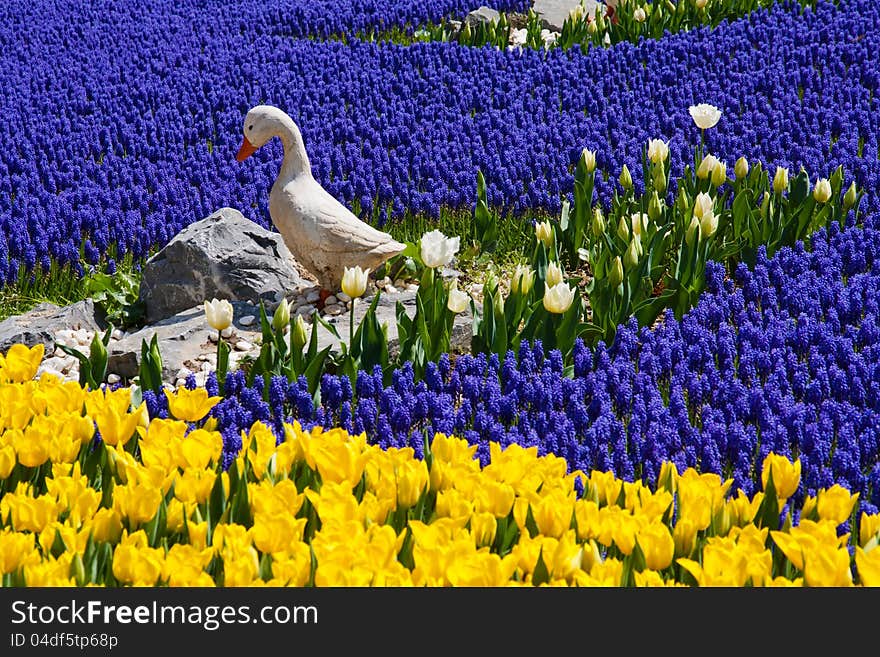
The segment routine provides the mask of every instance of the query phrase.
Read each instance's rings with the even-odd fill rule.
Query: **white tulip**
[[[233,316],[233,308],[231,304],[228,300],[218,300],[214,297],[213,301],[204,301],[204,307],[207,323],[216,330],[222,331],[229,327],[232,322]]]
[[[780,194],[788,188],[789,182],[789,172],[787,168],[777,167],[773,181],[773,185],[774,191],[778,194]]]
[[[457,285],[453,283],[449,290],[447,303],[447,307],[452,313],[457,314],[464,312],[468,306],[470,298],[468,294],[457,289]]]
[[[640,23],[646,21],[646,12],[642,7],[638,7],[633,13],[633,17],[635,21]]]
[[[545,221],[543,222],[537,222],[535,226],[535,231],[536,239],[544,243],[548,248],[552,247],[553,241],[553,231],[549,221]]]
[[[707,239],[713,236],[717,230],[718,226],[718,217],[713,212],[709,211],[708,213],[704,214],[700,221],[700,233],[701,239]]]
[[[511,290],[524,296],[529,294],[533,286],[535,277],[535,272],[530,266],[517,265],[511,280]]]
[[[543,306],[548,312],[556,314],[563,314],[570,308],[573,302],[575,291],[569,287],[564,283],[559,283],[551,288],[545,282],[545,293],[543,299]]]
[[[649,217],[644,213],[633,213],[630,217],[633,234],[641,238],[646,230],[649,222]]]
[[[669,150],[668,143],[658,139],[653,139],[648,142],[647,156],[653,164],[658,164],[665,161],[669,154]]]
[[[460,237],[447,237],[440,231],[435,229],[423,235],[420,242],[421,250],[421,258],[426,267],[433,268],[445,266],[449,264],[459,249],[460,243]]]
[[[345,267],[341,283],[342,291],[347,295],[353,299],[361,297],[364,293],[366,289],[370,269],[362,270],[360,266],[351,268]]]
[[[697,195],[695,201],[693,215],[699,219],[703,217],[707,213],[712,213],[714,206],[714,201],[708,193],[702,192]]]
[[[584,149],[582,153],[584,160],[585,165],[587,173],[592,173],[596,167],[596,155],[595,151]]]
[[[711,104],[701,103],[701,104],[690,106],[689,111],[692,118],[699,129],[704,130],[714,127],[720,119],[722,111]]]
[[[829,200],[832,194],[831,186],[829,180],[825,178],[822,178],[817,181],[813,192],[813,196],[816,202],[823,204]]]
[[[547,268],[545,281],[551,288],[563,281],[563,274],[559,266],[555,262],[550,262]]]
[[[720,161],[714,155],[708,154],[702,159],[697,171],[697,177],[705,180],[711,175],[720,163]]]

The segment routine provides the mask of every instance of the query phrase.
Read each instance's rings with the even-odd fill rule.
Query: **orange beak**
[[[257,149],[254,145],[250,143],[246,137],[243,137],[243,140],[239,150],[236,156],[236,160],[240,162],[243,161],[253,154]]]

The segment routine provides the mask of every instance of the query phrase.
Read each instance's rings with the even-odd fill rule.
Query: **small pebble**
[[[185,382],[185,378],[191,373],[189,369],[185,367],[182,367],[177,373],[176,378],[179,380],[184,380]]]
[[[121,377],[114,373],[112,373],[107,376],[107,382],[112,385],[113,384],[119,383],[121,381]]]
[[[324,312],[326,315],[335,316],[341,315],[344,311],[345,312],[343,307],[338,305],[325,306]]]
[[[337,299],[338,300],[347,303],[351,301],[351,297],[343,292],[340,292],[335,295]]]
[[[392,282],[390,278],[386,276],[382,279],[378,281],[377,281],[376,285],[379,287],[383,288],[389,285],[391,285]]]
[[[235,344],[235,349],[242,352],[250,351],[254,347],[251,343],[245,340],[240,340]]]
[[[387,284],[384,289],[387,294],[394,294],[398,293],[398,289],[394,286],[390,284]]]
[[[325,306],[334,305],[336,304],[338,300],[336,295],[329,295],[325,300]]]
[[[317,302],[320,298],[320,291],[315,289],[306,294],[306,301],[312,303]]]
[[[222,337],[225,338],[229,338],[234,334],[234,330],[232,326],[229,326],[221,332]]]
[[[125,336],[124,332],[121,329],[117,328],[112,331],[111,335],[111,339],[117,340],[121,340]]]
[[[175,384],[176,389],[185,385],[185,378],[177,378]]]
[[[197,386],[202,387],[205,385],[207,377],[208,371],[202,371],[195,373],[195,381]]]
[[[210,341],[216,343],[218,339],[217,334],[215,331],[211,331],[208,336]]]
[[[255,322],[256,318],[254,315],[247,315],[239,319],[239,323],[243,326],[250,326]]]

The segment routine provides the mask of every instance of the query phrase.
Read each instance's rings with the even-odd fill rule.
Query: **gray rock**
[[[579,0],[535,0],[532,7],[536,14],[541,18],[543,26],[553,31],[561,31],[564,22],[568,17],[571,11],[581,4]],[[604,4],[595,0],[586,0],[584,4],[587,15],[594,16],[597,5]]]
[[[140,299],[146,304],[146,322],[151,324],[182,312],[213,298],[273,302],[278,295],[312,285],[303,279],[293,258],[279,234],[265,229],[247,219],[237,209],[223,208],[208,217],[186,227],[146,263],[140,288]]]
[[[205,353],[216,353],[216,344],[209,339],[211,335],[216,336],[216,330],[210,328],[206,321],[203,306],[198,305],[130,334],[118,342],[111,342],[108,349],[108,371],[129,379],[138,375],[140,364],[141,344],[144,339],[149,344],[156,333],[163,364],[163,380],[174,381],[179,370],[184,367],[193,370],[200,369],[192,365],[197,361],[199,356]],[[238,335],[245,333],[244,328],[237,324],[241,317],[254,313],[253,305],[245,302],[232,302],[234,310],[234,324]],[[252,336],[260,333],[248,331]]]
[[[482,6],[466,15],[463,23],[468,25],[472,28],[482,23],[488,23],[497,22],[500,17],[500,13],[494,9],[487,6]]]
[[[5,353],[14,343],[22,343],[30,348],[41,342],[45,349],[45,356],[52,356],[55,351],[55,332],[64,329],[84,329],[92,331],[103,330],[105,326],[103,319],[90,298],[62,308],[52,303],[41,303],[33,309],[21,315],[12,316],[0,322],[0,353]]]

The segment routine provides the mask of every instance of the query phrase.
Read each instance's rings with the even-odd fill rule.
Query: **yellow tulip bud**
[[[726,182],[727,178],[726,173],[726,163],[719,161],[716,165],[712,171],[712,183],[715,187],[719,187],[721,185]]]
[[[294,349],[300,351],[308,340],[305,322],[302,315],[297,315],[293,323],[293,330],[292,337]]]
[[[282,299],[273,314],[272,327],[275,331],[283,331],[285,327],[289,324],[290,318],[290,306],[287,299]]]
[[[637,235],[634,235],[624,256],[624,263],[629,270],[637,266],[642,253],[641,240]]]
[[[858,492],[851,495],[849,491],[838,484],[834,484],[831,488],[819,491],[818,496],[817,508],[820,519],[832,521],[835,525],[839,525],[848,519],[859,496]]]
[[[773,189],[777,194],[781,194],[788,189],[789,183],[789,173],[787,168],[777,167],[773,181]]]
[[[652,196],[648,206],[648,215],[654,222],[658,221],[662,214],[663,209],[665,205],[659,197],[658,193],[655,191]]]
[[[735,175],[738,180],[742,180],[748,175],[749,169],[749,164],[747,159],[743,155],[736,161],[734,169]]]
[[[662,570],[668,567],[672,562],[675,550],[675,542],[666,525],[658,521],[654,521],[642,528],[637,535],[637,541],[645,558],[646,566],[652,570]]]
[[[692,246],[696,237],[699,233],[700,229],[700,221],[695,215],[691,220],[685,236],[686,243],[688,246]]]
[[[601,208],[598,206],[594,209],[592,223],[592,229],[594,238],[598,240],[605,233],[606,225]]]
[[[497,522],[495,517],[492,513],[486,512],[472,514],[470,519],[471,531],[476,547],[489,546],[494,542],[497,526]]]
[[[856,183],[852,182],[846,193],[845,193],[843,201],[844,209],[848,210],[854,206],[857,199],[857,192]]]
[[[633,184],[632,177],[630,171],[625,163],[619,177],[619,181],[624,190],[628,190],[632,188]]]
[[[618,255],[614,260],[608,276],[609,285],[610,285],[612,289],[616,289],[623,281],[623,264],[621,259]]]

